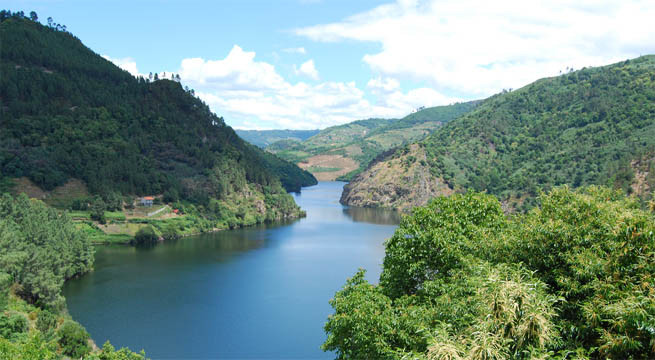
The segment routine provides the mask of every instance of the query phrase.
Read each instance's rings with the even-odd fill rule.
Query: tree
[[[584,358],[588,359],[615,358],[638,359],[652,358],[653,331],[647,324],[655,324],[655,302],[652,275],[655,270],[655,214],[640,209],[637,201],[609,188],[589,187],[574,191],[562,186],[540,196],[540,206],[526,214],[507,218],[497,211],[501,205],[491,195],[472,193],[437,199],[404,219],[394,235],[387,243],[382,275],[378,286],[368,284],[360,271],[329,301],[335,311],[328,319],[325,328],[328,337],[322,349],[336,352],[338,359],[373,358],[485,359]]]
[[[106,204],[103,199],[99,196],[95,196],[92,201],[90,207],[91,215],[90,213],[91,219],[97,221],[102,224],[105,224],[106,222],[105,212],[107,208]]]
[[[142,246],[147,246],[156,243],[159,239],[154,230],[151,226],[145,226],[138,230],[136,234],[134,239],[135,245]]]
[[[36,12],[35,11],[31,11],[30,14],[30,20],[34,21],[38,21],[38,16]]]
[[[67,320],[60,327],[57,331],[57,335],[59,336],[59,344],[61,345],[63,354],[76,358],[80,358],[89,353],[91,349],[88,343],[90,336],[82,326],[73,321]]]

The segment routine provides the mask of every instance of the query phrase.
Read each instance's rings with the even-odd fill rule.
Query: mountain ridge
[[[271,144],[267,149],[311,172],[319,179],[328,180],[340,180],[347,181],[360,172],[364,170],[369,163],[380,154],[392,148],[424,138],[443,124],[469,111],[477,106],[478,101],[472,101],[422,109],[399,119],[373,119],[359,120],[349,123],[326,128],[317,134],[302,142],[285,141]]]
[[[621,188],[630,193],[635,171],[631,166],[632,162],[655,151],[655,56],[650,55],[597,68],[587,68],[559,76],[541,79],[520,89],[495,95],[485,100],[473,111],[447,124],[416,144],[428,154],[425,160],[434,182],[447,185],[448,191],[462,192],[469,188],[499,196],[508,209],[526,209],[535,205],[535,197],[542,191],[547,191],[552,187],[567,184],[574,186],[601,184]],[[422,201],[395,202],[391,201],[365,202],[360,189],[373,189],[392,188],[406,189],[412,185],[398,179],[381,184],[381,178],[372,175],[376,168],[386,166],[399,168],[400,164],[415,161],[416,155],[404,147],[367,170],[345,187],[342,202],[348,205],[358,205],[407,208],[409,203],[424,205]],[[648,163],[644,175],[650,179],[644,182],[651,192],[655,183],[655,165]],[[388,193],[387,198],[398,197]]]
[[[300,187],[317,183],[312,175],[244,141],[187,88],[172,80],[149,81],[141,77],[134,77],[86,47],[78,38],[58,27],[46,26],[23,17],[12,16],[1,19],[0,29],[3,45],[0,51],[0,110],[2,114],[0,125],[0,176],[4,189],[11,187],[11,178],[26,177],[45,190],[51,190],[73,179],[83,180],[91,194],[102,196],[105,201],[116,196],[122,197],[125,204],[130,196],[161,194],[170,199],[190,205],[209,222],[219,223],[228,219],[237,224],[300,216],[301,212],[287,191],[299,191]],[[252,194],[242,202],[235,198],[237,194]],[[253,214],[253,218],[247,222],[245,214]]]

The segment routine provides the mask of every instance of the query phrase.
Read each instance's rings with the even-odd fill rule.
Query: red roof
[[[147,197],[143,197],[143,200],[154,200],[154,197],[150,196],[145,196]]]

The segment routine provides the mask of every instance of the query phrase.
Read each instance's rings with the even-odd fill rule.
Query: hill
[[[264,148],[278,141],[291,140],[301,142],[319,133],[319,130],[243,130],[235,129],[236,133],[243,139],[248,142],[261,148]]]
[[[184,89],[179,82],[167,80],[152,81],[134,77],[98,55],[58,24],[46,26],[19,15],[3,13],[0,24],[1,47],[0,52],[0,94],[2,119],[0,124],[0,183],[5,188],[11,187],[17,178],[26,178],[34,185],[44,191],[52,191],[73,181],[81,181],[91,195],[98,195],[106,203],[118,199],[119,206],[131,204],[132,197],[138,195],[159,195],[168,201],[189,208],[219,227],[229,218],[236,224],[299,216],[300,210],[285,190],[298,191],[303,186],[315,183],[315,179],[308,173],[245,142],[188,89]],[[58,205],[70,208],[76,200],[89,203],[88,199],[69,198]]]
[[[331,127],[323,130],[316,135],[300,143],[293,142],[275,143],[266,149],[289,161],[296,162],[301,167],[313,173],[317,178],[325,180],[349,180],[356,174],[364,170],[373,159],[382,153],[392,148],[419,140],[425,137],[443,124],[471,110],[476,106],[478,102],[470,102],[424,109],[413,113],[401,119],[375,119],[361,120],[338,126]]]
[[[395,152],[371,166],[345,187],[342,199],[343,204],[403,208],[425,204],[429,197],[420,197],[416,194],[447,194],[469,188],[497,195],[503,202],[507,210],[533,207],[538,193],[559,185],[569,184],[575,187],[593,184],[609,185],[643,197],[655,188],[655,79],[655,56],[646,56],[603,67],[584,69],[556,77],[541,79],[521,89],[496,95],[486,100],[473,111],[449,123],[424,140]],[[389,176],[400,173],[404,176]]]

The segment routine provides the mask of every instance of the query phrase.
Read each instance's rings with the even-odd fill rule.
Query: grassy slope
[[[562,184],[577,186],[592,184],[604,184],[618,187],[630,192],[634,176],[632,165],[637,160],[648,157],[655,148],[655,56],[645,56],[640,58],[603,67],[585,69],[557,77],[543,79],[518,90],[494,96],[486,100],[472,112],[448,124],[420,143],[427,153],[427,161],[434,177],[446,182],[454,191],[469,188],[489,191],[514,206],[531,207],[538,192]],[[397,152],[384,161],[409,157],[406,153]],[[655,184],[653,173],[641,173]]]

